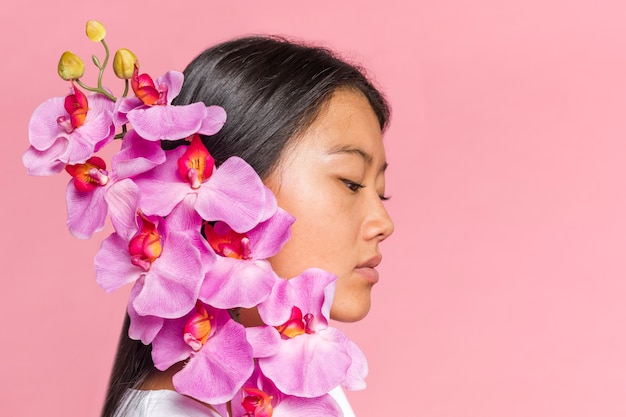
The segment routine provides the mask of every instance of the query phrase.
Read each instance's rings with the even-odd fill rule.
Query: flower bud
[[[138,60],[134,53],[124,47],[116,51],[113,62],[113,67],[115,75],[119,78],[124,79],[130,79],[132,76],[134,71],[135,65],[138,65]]]
[[[69,51],[65,51],[62,55],[59,61],[58,66],[58,73],[61,78],[67,81],[79,79],[84,73],[85,66],[81,58]]]
[[[86,32],[87,36],[91,41],[96,42],[100,42],[104,38],[106,34],[106,30],[104,26],[100,22],[96,20],[89,20],[86,24]]]

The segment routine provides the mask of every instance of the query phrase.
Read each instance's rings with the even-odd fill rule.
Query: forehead
[[[333,95],[324,106],[316,119],[293,143],[291,149],[287,150],[287,154],[313,151],[320,153],[331,155],[343,153],[351,153],[365,157],[370,162],[375,159],[384,163],[385,157],[381,130],[378,119],[371,105],[362,93],[349,90],[340,90]],[[288,159],[290,155],[285,155]]]

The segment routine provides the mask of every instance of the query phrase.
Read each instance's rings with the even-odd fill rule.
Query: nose
[[[381,199],[377,196],[373,200],[363,223],[363,235],[366,240],[376,239],[380,242],[384,240],[392,234],[394,230],[394,224],[385,207]]]

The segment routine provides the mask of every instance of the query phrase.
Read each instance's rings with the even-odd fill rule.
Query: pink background
[[[87,416],[99,414],[128,290],[108,296],[95,284],[92,260],[104,231],[88,242],[76,240],[65,230],[64,177],[28,178],[19,158],[27,146],[27,124],[31,111],[46,98],[64,95],[68,86],[56,76],[57,58],[66,48],[87,57],[102,50],[83,36],[83,22],[94,17],[108,27],[111,48],[128,47],[137,53],[146,72],[157,75],[168,69],[180,69],[206,46],[233,36],[254,33],[277,33],[320,42],[369,67],[394,106],[393,124],[386,137],[389,161],[388,190],[394,197],[387,203],[396,223],[396,234],[383,245],[385,256],[371,314],[361,322],[341,327],[366,351],[371,367],[368,390],[349,394],[358,416],[626,416],[626,37],[626,8],[621,1],[524,0],[424,1],[185,1],[135,1],[70,2],[24,0],[5,4],[0,18],[2,151],[0,169],[2,236],[0,243],[2,345],[0,349],[0,411],[7,416]]]

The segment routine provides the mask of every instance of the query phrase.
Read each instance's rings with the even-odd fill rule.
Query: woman
[[[383,205],[385,194],[384,172],[387,165],[381,137],[389,118],[389,109],[383,97],[364,76],[360,70],[336,58],[327,50],[300,45],[281,39],[265,37],[252,37],[229,41],[206,50],[187,67],[182,90],[173,104],[182,105],[199,101],[224,108],[229,118],[221,130],[203,141],[218,166],[232,156],[239,156],[250,164],[276,196],[278,205],[295,217],[290,238],[279,253],[269,260],[279,277],[293,277],[312,267],[321,268],[337,275],[336,291],[330,315],[333,319],[350,322],[363,318],[369,310],[371,289],[378,279],[376,267],[382,259],[377,245],[392,233],[393,225]],[[163,372],[156,371],[151,356],[151,346],[128,338],[128,319],[122,334],[102,416],[145,415],[152,400],[156,415],[213,415],[210,407],[174,393],[171,376],[184,366],[179,364]],[[238,309],[236,320],[248,327],[260,324],[257,309]],[[163,142],[165,148],[174,148],[179,143]]]

